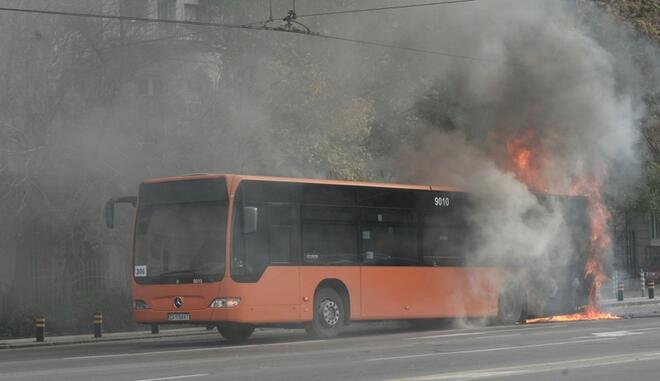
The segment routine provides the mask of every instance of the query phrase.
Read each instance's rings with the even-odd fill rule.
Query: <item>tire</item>
[[[504,288],[503,292],[501,292],[498,301],[498,310],[497,321],[499,324],[510,325],[524,322],[527,314],[527,309],[526,294],[520,285],[516,284],[511,284]]]
[[[330,288],[322,288],[317,291],[314,299],[313,320],[305,329],[311,335],[318,338],[332,338],[338,336],[342,327],[345,323],[345,302],[338,292]]]
[[[234,342],[240,342],[245,340],[251,336],[254,331],[255,327],[251,325],[247,324],[235,323],[220,323],[217,328],[219,332],[223,337],[229,341]]]

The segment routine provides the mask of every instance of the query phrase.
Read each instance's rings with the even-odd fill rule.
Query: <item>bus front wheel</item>
[[[247,324],[233,323],[227,322],[225,323],[220,323],[217,328],[220,334],[226,339],[233,342],[239,342],[245,340],[250,337],[254,330],[254,326]]]
[[[322,288],[315,294],[314,305],[313,321],[305,328],[310,335],[321,338],[331,338],[339,335],[341,328],[344,324],[345,310],[345,302],[338,292],[330,288]]]

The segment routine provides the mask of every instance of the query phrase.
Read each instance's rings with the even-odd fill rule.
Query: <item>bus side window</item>
[[[468,238],[469,230],[464,218],[456,213],[445,210],[432,210],[425,212],[422,221],[422,240],[423,264],[435,266],[454,266],[461,265],[464,261],[467,249],[466,245]]]
[[[302,187],[300,184],[245,180],[237,188],[234,204],[234,222],[232,239],[231,270],[232,279],[239,282],[256,282],[270,264],[294,264],[299,263],[300,251],[299,202]],[[257,229],[243,229],[242,213],[235,213],[245,207],[258,208]]]
[[[236,225],[233,230],[233,234],[231,272],[232,276],[242,281],[256,281],[264,271],[267,266],[269,261],[268,222],[268,209],[262,205],[246,205],[244,206],[258,207],[259,213],[257,232],[247,233],[243,233],[242,222],[242,213],[235,213]]]
[[[365,264],[379,265],[402,266],[419,265],[416,218],[416,211],[407,209],[367,208],[362,208],[361,213],[361,226],[362,254]]]
[[[351,207],[319,206],[302,206],[302,213],[303,264],[331,265],[337,265],[354,264],[358,262],[357,249],[357,228],[356,209]]]
[[[293,205],[270,205],[269,210],[270,222],[269,227],[270,263],[277,264],[289,264],[298,262],[295,253],[297,248],[296,247],[298,224],[298,208]]]

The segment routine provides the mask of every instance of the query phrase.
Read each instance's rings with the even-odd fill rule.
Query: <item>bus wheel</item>
[[[218,326],[218,330],[221,335],[226,339],[233,342],[239,342],[245,340],[250,337],[254,330],[254,326],[247,324],[235,323],[231,323],[227,322],[225,323],[220,323]]]
[[[310,325],[305,328],[310,335],[321,338],[329,338],[336,337],[340,332],[341,328],[344,324],[345,309],[343,298],[334,289],[328,288],[322,288],[315,294],[313,320]]]
[[[512,285],[505,288],[505,290],[500,294],[498,302],[498,311],[497,322],[500,324],[513,324],[525,321],[527,313],[526,293],[520,285]]]

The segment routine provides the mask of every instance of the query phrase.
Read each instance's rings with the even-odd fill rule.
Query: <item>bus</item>
[[[473,207],[469,194],[459,189],[430,185],[411,185],[222,174],[197,174],[185,176],[153,179],[140,183],[138,195],[110,199],[105,206],[106,225],[113,228],[115,203],[129,203],[136,207],[133,242],[132,291],[134,320],[145,324],[190,323],[217,327],[221,335],[230,340],[248,339],[256,327],[303,327],[312,335],[323,338],[335,337],[350,321],[399,320],[487,317],[506,323],[522,322],[529,314],[531,289],[511,276],[512,268],[473,257],[476,239],[469,216]],[[570,280],[579,278],[585,259],[578,255],[570,264],[563,263],[567,286],[555,293],[556,305],[545,303],[551,313],[566,312],[584,303],[585,289]],[[572,212],[577,233],[567,239],[579,240],[586,253],[589,242],[587,204],[583,197],[562,197],[561,205]]]

